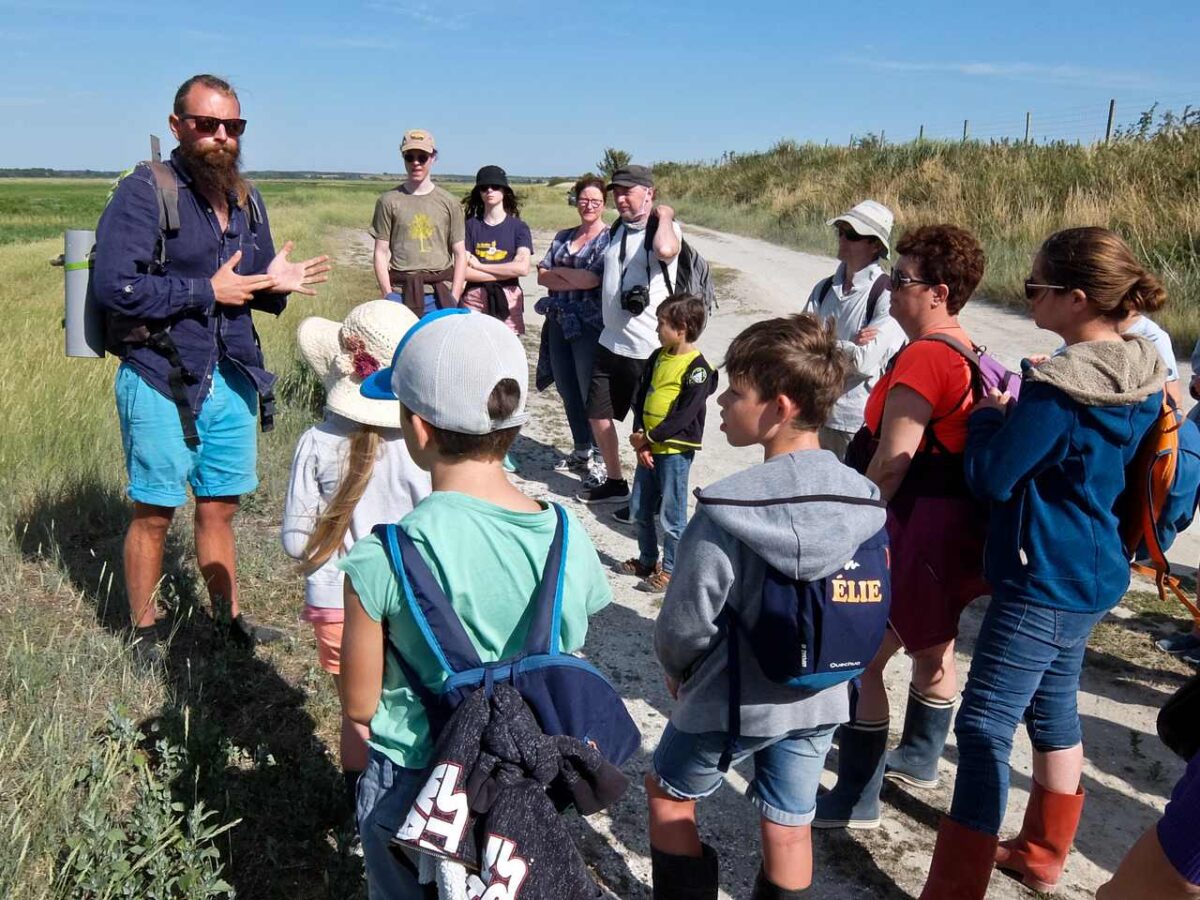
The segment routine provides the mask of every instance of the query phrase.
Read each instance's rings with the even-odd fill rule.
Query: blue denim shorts
[[[258,396],[251,382],[228,362],[213,369],[212,386],[195,421],[201,444],[193,449],[186,446],[177,408],[174,402],[149,385],[133,367],[124,363],[118,369],[114,387],[129,485],[127,495],[134,501],[164,507],[179,507],[186,503],[189,484],[195,497],[233,497],[256,489],[257,418]]]
[[[764,819],[783,826],[807,826],[814,817],[820,778],[836,726],[832,724],[810,729],[797,730],[781,736],[766,738],[743,736],[738,742],[734,765],[753,755],[755,774],[747,795]],[[668,723],[653,756],[653,772],[660,787],[670,796],[680,800],[694,800],[709,796],[719,788],[725,776],[716,767],[728,737],[724,732],[688,733],[677,730],[672,723]]]
[[[357,790],[357,818],[370,900],[423,900],[426,894],[418,882],[416,862],[406,855],[403,859],[393,854],[389,842],[401,827],[428,774],[426,770],[400,767],[374,748],[370,748],[367,766],[359,780]]]

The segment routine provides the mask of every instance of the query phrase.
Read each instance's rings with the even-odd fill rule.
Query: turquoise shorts
[[[202,405],[196,422],[200,443],[194,450],[185,444],[178,412],[174,402],[157,391],[129,364],[120,365],[115,382],[115,395],[129,484],[126,495],[134,501],[164,507],[178,507],[186,504],[188,484],[196,497],[233,497],[255,490],[258,482],[256,472],[258,395],[251,382],[231,364],[224,361],[213,370],[211,391]]]

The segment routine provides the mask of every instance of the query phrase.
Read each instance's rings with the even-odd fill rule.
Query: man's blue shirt
[[[243,254],[236,271],[244,276],[265,273],[275,253],[264,204],[255,189],[253,198],[262,218],[252,227],[249,204],[239,208],[234,197],[229,198],[229,223],[223,232],[209,202],[195,190],[175,151],[169,163],[179,181],[179,229],[166,234],[166,272],[155,272],[159,231],[159,200],[151,168],[141,164],[120,181],[98,224],[92,287],[94,297],[102,308],[153,324],[166,322],[186,373],[185,388],[193,413],[198,413],[211,385],[213,369],[221,359],[228,359],[247,375],[261,395],[269,394],[276,376],[266,371],[252,322],[252,308],[278,315],[286,306],[287,294],[261,293],[243,307],[216,304],[210,279],[239,249]],[[172,397],[168,382],[169,361],[160,353],[144,346],[134,346],[123,356],[147,382],[166,397]]]

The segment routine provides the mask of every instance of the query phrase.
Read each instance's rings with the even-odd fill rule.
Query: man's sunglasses
[[[848,228],[837,228],[839,236],[851,242],[858,242],[868,239],[869,236],[859,234]]]
[[[1037,283],[1030,279],[1024,280],[1024,290],[1027,301],[1033,301],[1042,290],[1068,290],[1065,286],[1050,284]]]
[[[425,164],[430,159],[430,155],[428,153],[419,151],[411,151],[403,154],[403,160],[407,163]]]
[[[220,127],[224,126],[227,135],[233,137],[240,137],[244,132],[248,121],[242,118],[228,119],[223,119],[215,117],[187,114],[182,114],[178,118],[186,120],[191,120],[196,131],[203,135],[215,134]]]

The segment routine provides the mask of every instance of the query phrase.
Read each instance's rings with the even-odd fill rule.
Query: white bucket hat
[[[298,327],[297,342],[301,356],[320,378],[326,390],[326,409],[360,424],[392,428],[400,428],[400,405],[394,400],[371,399],[360,394],[360,386],[365,379],[387,366],[404,335],[418,320],[404,304],[383,299],[378,299],[354,307],[341,323],[318,317],[305,318]]]
[[[885,257],[890,251],[890,236],[894,221],[894,215],[890,209],[875,200],[864,200],[845,213],[827,221],[827,226],[833,226],[839,222],[844,222],[860,235],[877,237],[883,244],[885,249]]]

